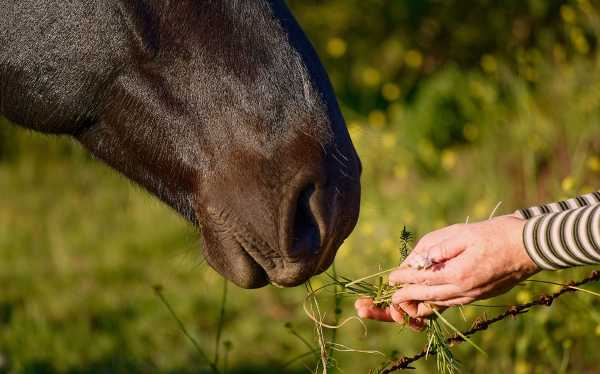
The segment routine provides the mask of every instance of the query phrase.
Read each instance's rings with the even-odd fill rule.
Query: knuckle
[[[431,244],[433,240],[432,239],[433,237],[432,233],[428,233],[422,237],[421,238],[418,242],[416,247],[422,248],[426,248],[427,247]]]
[[[476,288],[476,286],[475,281],[471,278],[467,278],[463,280],[463,289],[469,291],[467,290],[472,290]]]
[[[439,251],[442,257],[443,256],[445,258],[450,256],[451,251],[450,250],[448,247],[447,243],[443,243],[439,245]]]

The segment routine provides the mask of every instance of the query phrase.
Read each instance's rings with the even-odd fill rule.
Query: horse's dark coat
[[[37,131],[73,136],[98,157],[163,200],[203,229],[205,257],[214,268],[242,287],[259,287],[270,281],[287,286],[296,285],[329,266],[341,242],[352,231],[358,215],[360,164],[347,132],[332,89],[317,55],[282,0],[0,0],[0,114],[16,123]]]

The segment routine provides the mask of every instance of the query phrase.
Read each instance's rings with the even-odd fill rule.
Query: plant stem
[[[487,353],[459,330],[455,327],[448,321],[434,308],[432,309],[437,318],[438,318],[459,336],[479,351],[485,355],[487,355]]]
[[[213,362],[209,359],[207,354],[203,351],[196,339],[190,334],[183,323],[179,318],[171,306],[162,293],[162,290],[160,286],[155,286],[154,288],[155,292],[159,298],[168,310],[177,323],[180,329],[183,333],[193,345],[196,350],[202,358],[209,366],[213,373],[220,374],[220,372]]]
[[[377,277],[388,273],[391,272],[397,268],[398,267],[394,267],[363,277],[346,284],[345,283],[345,287],[348,287],[363,281]]]
[[[335,260],[332,265],[332,276],[336,281],[333,286],[334,296],[333,294],[334,300],[334,323],[336,326],[339,322],[339,313],[341,301],[341,297],[338,291],[339,290],[337,282],[337,273]],[[336,344],[337,334],[337,329],[333,329],[331,332],[331,344],[334,345]],[[334,354],[334,350],[330,348],[329,355],[330,359],[332,359]]]
[[[218,325],[217,330],[217,334],[215,340],[215,349],[213,365],[218,366],[219,358],[219,353],[222,331],[224,326],[225,314],[225,309],[228,291],[228,282],[226,278],[223,278],[223,288],[221,301],[220,308],[220,313]]]
[[[317,350],[303,337],[296,331],[291,326],[289,329],[290,333],[300,340],[315,356],[316,359],[320,358],[319,357]]]
[[[598,293],[582,288],[574,286],[568,284],[564,284],[557,282],[538,280],[528,279],[530,280],[524,280],[527,282],[533,282],[556,285],[575,290],[590,294],[595,296],[600,297],[600,293]]]

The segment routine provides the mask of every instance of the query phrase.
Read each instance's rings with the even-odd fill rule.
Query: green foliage
[[[354,277],[377,272],[379,264],[398,264],[398,236],[403,224],[415,229],[417,236],[456,221],[485,219],[497,201],[503,200],[506,211],[600,188],[600,60],[596,45],[600,34],[599,7],[590,1],[470,1],[290,0],[290,4],[321,54],[336,88],[352,136],[364,164],[361,217],[357,229],[338,252],[337,271]],[[151,288],[161,283],[172,307],[205,352],[213,352],[220,318],[221,279],[201,261],[197,233],[170,210],[92,158],[73,141],[17,130],[3,122],[0,127],[0,373],[202,372],[207,369]],[[550,308],[530,313],[473,338],[490,356],[475,355],[472,347],[462,344],[454,352],[465,372],[515,373],[594,371],[600,325],[600,302],[580,296],[562,299]],[[291,320],[296,333],[309,340],[314,328],[301,309],[304,289],[282,290],[270,287],[254,291],[230,289],[221,338],[227,343],[229,373],[305,372],[304,364],[315,367],[312,353],[282,369],[284,364],[306,351],[306,347],[284,327]],[[426,344],[422,336],[389,324],[368,323],[369,335],[363,339],[359,327],[339,329],[336,341],[358,349],[383,351],[387,355],[415,353]],[[364,372],[380,363],[380,358],[336,352],[336,365],[347,372]],[[555,286],[531,283],[489,303],[520,302]],[[543,274],[539,278],[565,282],[589,270],[573,270]],[[459,329],[467,327],[453,312],[443,314]],[[422,371],[434,371],[435,363],[431,360],[416,364]],[[342,300],[342,319],[352,311],[351,303]],[[487,310],[464,308],[469,319]],[[333,302],[320,310],[333,317]],[[312,281],[315,288],[328,280],[319,276]]]

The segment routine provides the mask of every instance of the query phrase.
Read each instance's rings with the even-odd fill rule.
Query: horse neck
[[[122,69],[135,61],[144,51],[138,46],[146,40],[137,30],[143,30],[145,26],[136,13],[139,9],[124,0],[63,1],[59,0],[25,0],[17,2],[9,2],[0,7],[0,88],[0,114],[16,124],[39,132],[62,134],[76,134],[92,124],[102,108],[102,99],[107,89]]]

